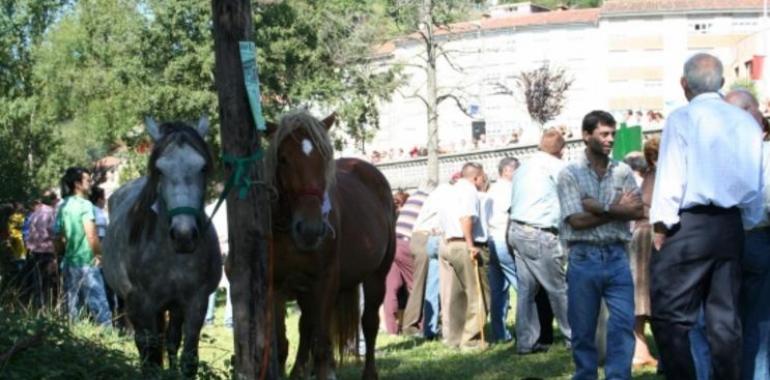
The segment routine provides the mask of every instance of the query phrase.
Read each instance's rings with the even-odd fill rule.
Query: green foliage
[[[0,151],[3,155],[0,166],[0,202],[28,197],[33,194],[37,185],[35,181],[37,173],[48,158],[55,142],[51,135],[52,127],[41,111],[41,106],[35,92],[36,85],[33,79],[33,70],[36,62],[33,56],[33,49],[42,39],[45,31],[67,4],[67,0],[3,0],[0,4]]]
[[[0,15],[0,63],[0,146],[6,157],[0,164],[0,200],[28,197],[36,188],[54,186],[64,168],[74,165],[86,165],[122,146],[132,148],[146,139],[135,131],[141,129],[143,116],[152,115],[159,120],[196,120],[201,115],[210,115],[215,157],[219,155],[217,97],[214,84],[214,59],[210,0],[4,0]],[[396,69],[373,69],[369,60],[371,47],[387,38],[389,25],[383,0],[288,0],[254,4],[255,40],[257,46],[265,114],[272,119],[291,108],[305,107],[328,112],[336,109],[345,128],[337,133],[347,134],[362,145],[378,126],[377,102],[388,98],[399,78]]]

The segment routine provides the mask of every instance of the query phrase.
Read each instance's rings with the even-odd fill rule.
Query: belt
[[[551,227],[545,227],[547,228],[535,226],[518,220],[512,220],[514,223],[542,231],[550,233],[554,235],[558,235],[559,230],[557,228]]]
[[[463,238],[449,238],[445,240],[449,243],[452,242],[465,242],[465,239]],[[478,247],[487,247],[489,243],[485,242],[478,242],[474,241],[473,244]]]

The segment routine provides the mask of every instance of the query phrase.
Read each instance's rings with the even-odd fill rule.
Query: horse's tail
[[[341,290],[337,297],[337,301],[333,310],[331,331],[334,344],[341,362],[344,358],[346,349],[351,348],[351,344],[357,344],[357,335],[359,330],[360,316],[360,309],[359,286],[352,289]],[[357,353],[357,345],[353,350]]]

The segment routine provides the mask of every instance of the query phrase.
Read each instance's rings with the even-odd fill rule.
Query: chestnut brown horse
[[[285,365],[288,349],[285,333],[285,303],[288,298],[296,298],[301,310],[299,326],[300,340],[296,360],[291,372],[291,378],[308,378],[313,372],[317,379],[335,379],[333,340],[341,354],[344,346],[354,340],[359,328],[359,288],[363,287],[364,309],[360,318],[366,345],[364,379],[377,379],[374,357],[374,348],[379,325],[378,310],[384,298],[386,276],[393,260],[395,247],[395,214],[390,187],[384,176],[371,164],[355,159],[334,160],[332,147],[327,131],[333,123],[334,115],[322,121],[301,110],[284,115],[279,125],[268,123],[268,131],[271,141],[266,157],[267,182],[277,190],[278,198],[272,205],[274,250],[276,302],[281,363]],[[312,352],[312,373],[309,367]]]

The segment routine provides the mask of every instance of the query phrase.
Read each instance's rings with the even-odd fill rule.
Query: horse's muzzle
[[[296,220],[292,226],[292,237],[298,248],[305,250],[310,250],[317,249],[325,238],[328,231],[328,228],[322,219],[316,222],[309,222],[300,220]]]
[[[190,228],[171,228],[169,232],[173,247],[177,253],[186,254],[192,253],[197,248],[198,238],[199,233],[196,225]]]

